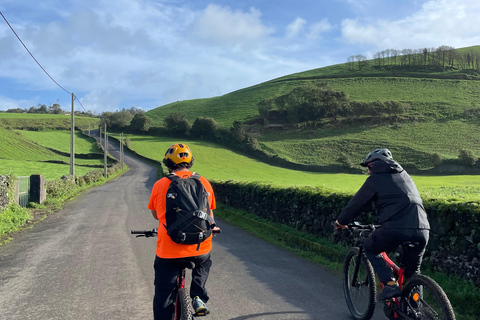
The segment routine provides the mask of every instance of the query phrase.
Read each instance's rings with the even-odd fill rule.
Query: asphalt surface
[[[151,229],[157,226],[147,207],[151,188],[155,180],[155,169],[125,153],[125,160],[131,169],[119,178],[88,191],[70,202],[61,210],[29,229],[16,234],[13,241],[0,247],[0,320],[30,319],[72,319],[79,320],[128,319],[152,319],[153,279],[153,263],[155,255],[155,239],[136,238],[129,233],[131,229]],[[211,313],[204,320],[337,319],[352,319],[344,302],[341,277],[248,234],[217,219],[217,223],[222,229],[222,234],[215,236],[212,254],[213,264],[207,286],[210,296],[209,306]],[[386,319],[379,305],[372,319]],[[118,148],[112,144],[109,151],[115,156]]]

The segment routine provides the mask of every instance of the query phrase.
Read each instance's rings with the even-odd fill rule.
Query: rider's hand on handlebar
[[[348,226],[347,225],[343,225],[338,222],[338,220],[336,220],[334,226],[336,230],[341,229],[343,230],[348,228]]]

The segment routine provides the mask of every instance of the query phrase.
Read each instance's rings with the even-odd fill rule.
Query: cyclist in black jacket
[[[419,193],[411,177],[398,163],[393,160],[391,152],[387,149],[376,149],[368,154],[360,165],[367,167],[369,176],[337,218],[336,227],[342,229],[373,202],[379,222],[382,227],[374,231],[364,242],[365,253],[372,265],[380,280],[385,286],[379,299],[386,299],[401,295],[398,284],[394,278],[391,269],[386,264],[380,252],[392,252],[405,241],[419,242],[419,245],[407,251],[405,258],[406,263],[405,270],[406,279],[419,272],[426,246],[428,242],[430,225]]]

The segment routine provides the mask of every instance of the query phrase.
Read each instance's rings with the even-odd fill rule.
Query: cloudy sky
[[[476,0],[184,0],[1,0],[0,11],[35,58],[56,82],[49,78],[25,49],[2,17],[0,17],[0,110],[58,103],[67,111],[71,105],[71,91],[82,104],[75,103],[75,110],[88,110],[98,113],[133,107],[149,110],[174,101],[217,96],[289,74],[345,62],[349,56],[359,53],[371,59],[376,52],[387,49],[414,49],[446,45],[458,48],[480,45],[480,1]]]

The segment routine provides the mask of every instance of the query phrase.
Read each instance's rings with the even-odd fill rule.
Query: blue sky
[[[17,39],[4,20],[0,16],[0,110],[58,103],[67,111],[71,105],[71,95],[65,91],[74,93],[81,103],[74,106],[77,111],[89,110],[98,113],[133,107],[149,110],[165,104],[181,100],[214,97],[289,74],[345,62],[349,56],[359,54],[372,58],[375,53],[387,49],[406,49],[433,48],[443,45],[461,48],[480,44],[480,1],[475,0],[272,0],[62,0],[1,0],[0,10],[27,47],[52,78],[66,90],[59,88],[40,68]]]

